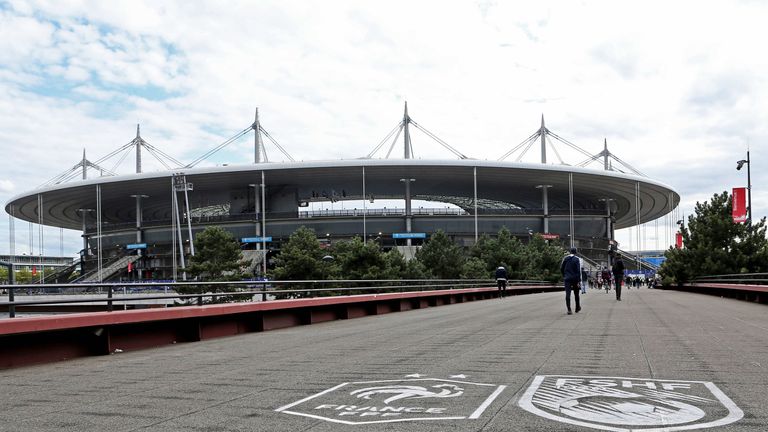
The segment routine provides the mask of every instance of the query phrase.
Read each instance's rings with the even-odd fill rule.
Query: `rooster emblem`
[[[464,389],[453,384],[438,384],[429,388],[418,386],[398,385],[374,387],[366,388],[353,391],[350,394],[362,399],[370,400],[373,396],[380,395],[392,395],[383,401],[386,405],[399,400],[408,399],[437,398],[449,398],[461,396],[464,392]]]

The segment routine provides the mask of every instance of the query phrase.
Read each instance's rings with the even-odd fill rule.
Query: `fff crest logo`
[[[480,418],[484,411],[507,386],[473,382],[460,379],[446,379],[422,378],[420,374],[408,375],[406,379],[350,382],[343,383],[303,399],[279,408],[276,411],[288,414],[313,418],[341,424],[355,425],[415,421],[460,420],[471,420]],[[465,375],[454,375],[458,377],[465,378]]]
[[[579,376],[547,375],[535,377],[532,383],[518,403],[525,410],[542,417],[569,424],[617,432],[635,432],[644,431],[667,432],[698,429],[720,426],[735,422],[743,417],[743,412],[714,383],[701,381],[681,381],[612,377],[587,377]]]

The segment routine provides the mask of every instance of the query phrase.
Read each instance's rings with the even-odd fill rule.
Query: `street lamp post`
[[[747,184],[748,196],[748,206],[747,219],[749,224],[751,224],[752,217],[751,194],[751,175],[750,170],[751,166],[749,149],[747,152],[747,160],[741,160],[737,161],[737,170],[741,170],[745,163],[747,166],[748,186]]]

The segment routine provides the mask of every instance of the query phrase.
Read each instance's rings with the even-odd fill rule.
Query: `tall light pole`
[[[751,168],[750,159],[750,154],[748,149],[747,154],[747,160],[741,160],[737,161],[737,170],[741,170],[745,163],[747,166],[748,186],[747,184],[748,194],[748,205],[747,220],[751,226],[752,215],[751,196],[751,179],[750,166]]]

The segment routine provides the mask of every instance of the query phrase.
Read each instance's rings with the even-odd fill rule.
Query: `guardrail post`
[[[9,308],[9,317],[14,319],[15,315],[15,307],[13,304],[15,300],[14,299],[14,288],[10,287],[8,290],[9,300],[10,303]]]
[[[197,297],[197,305],[199,306],[203,306],[203,297],[202,295]]]
[[[262,293],[262,301],[266,301],[267,300],[266,287],[266,283],[262,283],[261,289]]]
[[[107,305],[107,310],[110,312],[114,311],[113,310],[113,304],[112,300],[113,296],[113,287],[109,284],[107,291],[107,300],[108,298]]]

